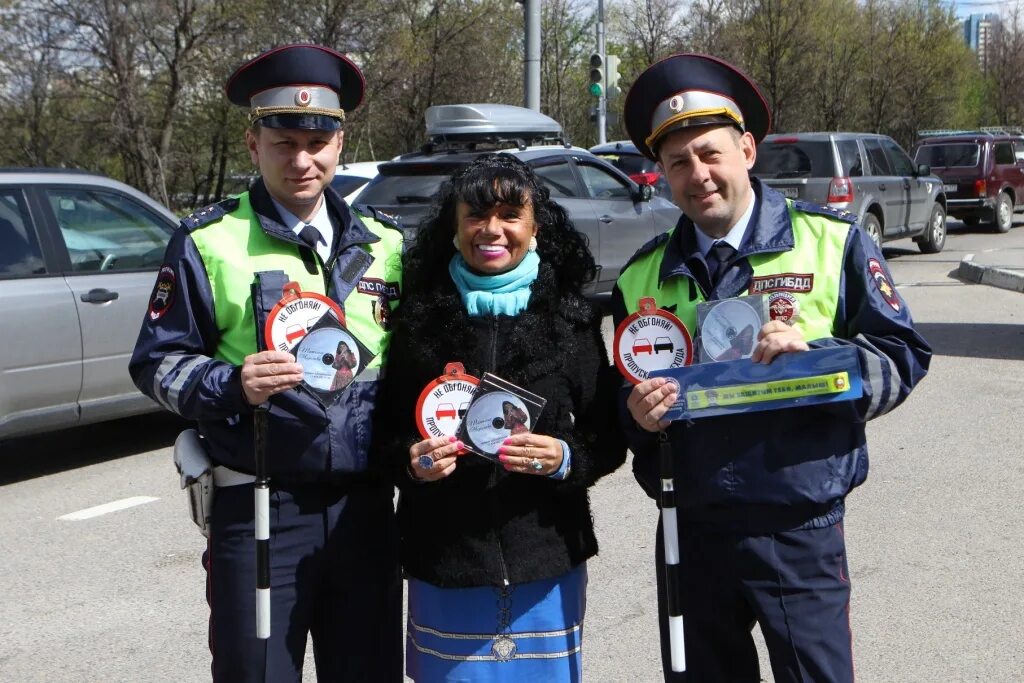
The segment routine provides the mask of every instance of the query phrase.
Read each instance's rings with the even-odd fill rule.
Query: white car
[[[333,188],[351,205],[367,183],[378,175],[378,167],[382,162],[374,161],[350,163],[338,166],[335,176],[331,183]]]

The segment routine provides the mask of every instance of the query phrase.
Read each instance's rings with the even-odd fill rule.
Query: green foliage
[[[118,177],[179,208],[206,203],[243,188],[254,171],[243,141],[245,113],[225,101],[222,84],[237,65],[264,49],[287,42],[322,42],[349,54],[362,67],[369,88],[363,105],[347,116],[345,160],[387,159],[424,143],[423,114],[430,105],[461,102],[523,103],[523,11],[514,0],[150,0],[0,0],[0,124],[5,129],[0,165],[83,167]],[[776,131],[853,130],[885,132],[908,146],[919,128],[1019,124],[1024,116],[1024,25],[1017,5],[1006,9],[984,72],[966,45],[950,4],[939,0],[643,0],[606,0],[606,52],[620,57],[621,88],[626,93],[640,71],[666,55],[683,50],[708,52],[739,65],[761,85],[773,109]],[[586,147],[598,141],[590,114],[595,101],[587,92],[587,58],[596,46],[594,3],[589,0],[547,0],[542,4],[541,109],[561,123],[574,143]],[[622,97],[608,101],[608,139],[622,139]]]

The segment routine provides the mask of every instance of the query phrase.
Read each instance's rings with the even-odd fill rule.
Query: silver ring
[[[429,470],[433,468],[435,462],[432,456],[428,454],[425,454],[418,457],[417,463],[420,468],[425,470]]]
[[[543,469],[543,465],[538,459],[534,457],[529,462],[529,466],[535,471],[539,471]]]

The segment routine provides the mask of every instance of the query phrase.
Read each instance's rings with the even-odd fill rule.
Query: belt
[[[387,485],[379,479],[364,472],[360,472],[341,476],[333,479],[325,480],[321,477],[307,481],[291,476],[271,478],[273,482],[278,486],[314,484],[333,486]],[[219,488],[253,484],[256,480],[255,475],[234,470],[222,465],[216,465],[212,468],[214,485]]]
[[[235,486],[254,483],[257,478],[253,475],[233,470],[227,467],[218,465],[213,467],[213,475],[214,485],[219,488]]]

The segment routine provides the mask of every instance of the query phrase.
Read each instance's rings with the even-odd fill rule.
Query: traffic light
[[[600,53],[594,53],[590,56],[589,63],[590,68],[589,75],[590,82],[589,89],[590,94],[595,97],[601,97],[606,88],[605,67],[605,61]]]
[[[620,62],[619,56],[608,54],[605,67],[606,93],[607,98],[614,98],[621,94],[621,90],[618,85],[621,76],[618,70]]]

